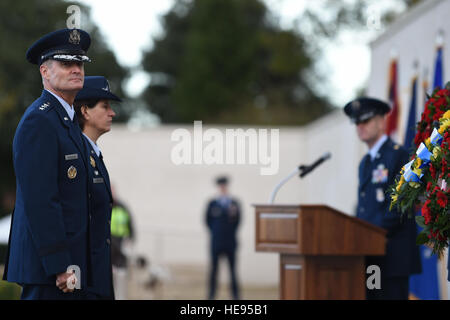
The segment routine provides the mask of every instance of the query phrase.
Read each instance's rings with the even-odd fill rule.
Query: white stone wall
[[[310,164],[327,151],[331,152],[332,158],[303,179],[292,178],[278,193],[274,203],[283,204],[303,204],[324,203],[352,215],[356,204],[357,165],[365,149],[355,136],[354,127],[340,110],[304,128],[280,127],[279,173],[267,177],[260,174],[260,165],[174,165],[171,160],[171,150],[178,143],[171,141],[171,134],[179,126],[162,126],[133,133],[124,126],[114,126],[112,131],[100,138],[99,142],[111,179],[121,198],[127,203],[135,217],[137,233],[135,253],[144,254],[155,263],[165,265],[174,263],[195,264],[208,264],[208,234],[203,220],[206,203],[216,192],[213,178],[224,173],[231,177],[230,192],[240,199],[243,207],[243,218],[239,233],[239,275],[242,282],[274,285],[278,283],[278,255],[271,253],[258,253],[254,251],[255,221],[253,204],[266,204],[275,185],[301,164]],[[238,127],[222,126],[217,128],[223,132],[227,129]],[[192,132],[193,125],[183,127]],[[222,269],[222,278],[229,275]],[[203,130],[209,129],[204,125]]]

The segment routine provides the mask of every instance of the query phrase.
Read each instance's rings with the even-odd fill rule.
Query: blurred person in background
[[[121,300],[127,299],[128,292],[127,287],[128,287],[129,267],[129,261],[126,250],[134,242],[135,236],[132,217],[130,212],[128,209],[118,197],[114,187],[112,189],[113,197],[113,201],[111,221],[111,237],[112,261],[115,287],[116,299]]]
[[[209,283],[208,299],[213,300],[216,295],[218,266],[219,266],[219,258],[223,256],[227,258],[229,266],[231,282],[231,297],[237,301],[240,297],[239,286],[236,271],[236,255],[237,245],[236,234],[241,218],[241,212],[239,202],[230,196],[228,190],[228,178],[224,176],[216,178],[216,184],[219,190],[219,195],[208,203],[206,214],[206,223],[210,233],[210,260]]]
[[[84,145],[88,159],[89,168],[90,216],[91,221],[88,231],[90,235],[91,263],[96,276],[93,280],[92,286],[88,286],[87,290],[93,294],[97,295],[99,299],[114,299],[111,257],[111,213],[113,201],[108,172],[104,163],[102,153],[97,143],[100,136],[111,130],[112,119],[115,115],[109,101],[122,101],[110,91],[108,80],[101,76],[86,76],[83,88],[76,96],[74,106],[83,135]]]

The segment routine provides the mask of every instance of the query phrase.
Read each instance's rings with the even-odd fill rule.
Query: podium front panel
[[[328,207],[319,205],[288,206],[276,205],[272,206],[266,205],[256,205],[256,226],[255,241],[256,251],[263,251],[312,255],[332,256],[339,255],[351,255],[355,256],[366,255],[383,255],[385,251],[385,235],[386,231],[359,219],[346,215]]]
[[[263,211],[257,211],[256,224],[257,224],[256,231],[256,251],[268,251],[279,252],[280,250],[284,252],[298,252],[301,228],[299,226],[300,221],[299,218],[300,210],[289,210],[283,209],[271,212]]]

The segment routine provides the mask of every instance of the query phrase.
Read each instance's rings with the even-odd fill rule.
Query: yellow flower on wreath
[[[411,182],[413,181],[409,182],[409,185],[413,188],[419,188],[420,187],[420,183],[416,182]]]
[[[397,202],[398,198],[398,194],[391,194],[391,203],[394,204]]]
[[[420,167],[422,164],[422,159],[418,157],[417,157],[415,161],[415,168],[420,168]]]
[[[400,192],[400,190],[405,181],[405,179],[403,175],[402,175],[396,187],[396,191],[399,192]]]
[[[447,110],[444,114],[441,119],[450,119],[450,110]]]
[[[450,126],[450,119],[445,118],[442,122],[443,117],[442,119],[441,117],[441,125],[438,131],[439,133],[439,134],[443,135],[445,132]]]
[[[432,154],[433,159],[436,159],[441,153],[441,148],[438,146],[437,146],[433,149]]]

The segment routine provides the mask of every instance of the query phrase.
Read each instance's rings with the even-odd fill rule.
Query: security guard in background
[[[88,165],[80,129],[78,125],[72,104],[78,91],[82,89],[84,78],[84,62],[90,61],[86,54],[91,42],[89,34],[80,29],[64,29],[47,34],[32,45],[25,54],[28,61],[39,66],[44,88],[41,96],[28,107],[18,125],[13,142],[13,159],[17,185],[15,209],[13,215],[4,275],[4,280],[20,284],[23,288],[21,299],[91,299],[85,289],[92,278],[92,268],[90,259],[88,234],[89,214]],[[80,271],[75,278],[68,266],[76,266],[71,270]]]
[[[240,298],[238,281],[236,271],[236,253],[237,245],[236,234],[241,218],[240,204],[228,194],[228,177],[218,177],[216,183],[220,192],[219,196],[208,203],[206,214],[206,223],[211,235],[211,245],[210,249],[211,259],[209,283],[209,290],[208,299],[215,299],[217,283],[217,274],[219,263],[220,256],[226,256],[229,264],[231,281],[231,292],[232,298],[236,300]]]
[[[112,188],[114,202],[113,203],[111,218],[111,239],[112,259],[114,282],[115,295],[117,300],[124,300],[128,298],[128,278],[129,274],[128,261],[126,254],[124,252],[124,243],[127,239],[133,241],[135,236],[132,218],[130,212],[122,202],[118,198],[114,188]]]
[[[358,194],[357,217],[387,230],[386,256],[375,256],[366,258],[366,265],[376,265],[380,267],[381,273],[381,289],[367,289],[367,300],[408,299],[409,287],[409,274],[421,273],[421,266],[418,246],[416,244],[416,231],[415,220],[401,215],[396,211],[389,212],[390,198],[386,192],[389,186],[393,184],[396,175],[400,173],[401,167],[409,161],[408,152],[402,147],[396,144],[385,134],[386,124],[386,115],[390,110],[389,104],[373,98],[362,97],[350,102],[345,106],[344,111],[356,125],[358,137],[369,147],[369,152],[362,160],[359,166],[359,185]]]
[[[112,274],[111,253],[111,213],[113,201],[108,171],[104,162],[102,153],[97,143],[100,136],[110,131],[113,118],[115,113],[111,106],[110,101],[122,101],[111,92],[107,79],[102,76],[86,76],[84,82],[83,89],[77,93],[74,105],[78,120],[83,133],[83,137],[89,164],[88,169],[89,183],[91,195],[91,220],[89,225],[90,239],[90,245],[93,269],[93,283],[87,289],[90,293],[94,294],[100,299],[114,299],[114,294]]]

